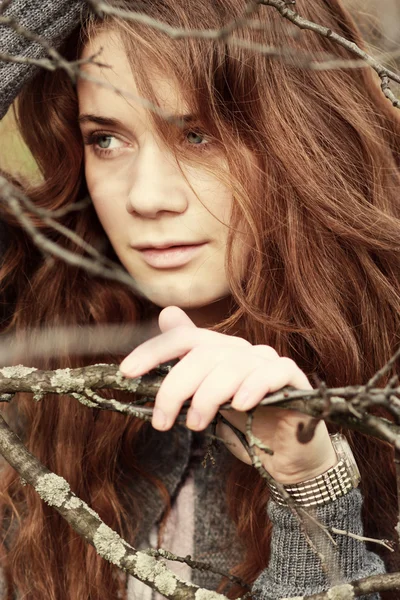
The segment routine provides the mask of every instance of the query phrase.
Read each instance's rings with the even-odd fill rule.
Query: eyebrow
[[[122,122],[117,119],[113,118],[105,117],[104,116],[87,113],[88,114],[81,114],[78,119],[78,122],[83,124],[88,122],[95,123],[101,125],[107,126],[122,127]]]
[[[112,127],[118,127],[122,128],[123,124],[120,120],[113,118],[103,116],[89,113],[84,113],[79,116],[78,121],[80,124],[87,123],[94,123],[100,125]],[[172,120],[176,119],[177,121],[180,120],[185,124],[189,124],[194,122],[198,120],[196,116],[192,114],[179,114],[171,116]]]

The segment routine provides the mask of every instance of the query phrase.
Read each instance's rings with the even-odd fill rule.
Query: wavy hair
[[[228,167],[224,170],[204,162],[220,179],[231,186],[235,200],[230,225],[226,267],[234,303],[231,314],[215,329],[233,333],[239,325],[249,342],[272,345],[281,355],[291,356],[310,377],[314,373],[329,386],[365,383],[389,358],[399,343],[400,298],[399,277],[400,205],[399,201],[400,117],[381,93],[376,75],[369,67],[327,70],[304,69],[292,61],[245,48],[245,42],[292,49],[297,56],[327,53],[343,60],[353,56],[329,39],[308,31],[294,37],[291,26],[271,7],[260,6],[253,18],[264,24],[262,28],[243,27],[223,42],[198,38],[173,40],[160,30],[108,16],[88,18],[66,43],[64,53],[71,59],[100,30],[116,30],[124,43],[140,94],[157,105],[157,96],[148,79],[148,64],[174,74],[193,113],[224,150]],[[109,525],[133,542],[140,506],[130,498],[128,511],[123,482],[141,466],[135,458],[135,441],[143,426],[134,419],[83,407],[68,397],[36,404],[27,393],[15,400],[26,446],[48,467],[69,481],[74,492],[91,505]],[[1,483],[0,507],[14,537],[6,537],[2,557],[11,595],[14,584],[28,600],[63,600],[67,597],[97,600],[126,592],[112,565],[105,564],[29,486],[23,486],[12,468],[5,468]],[[91,277],[82,270],[58,261],[32,260],[31,245],[20,232],[14,236],[0,273],[4,289],[16,293],[16,308],[6,327],[21,336],[27,327],[62,323],[74,325],[116,322],[142,322],[154,309],[121,285]],[[83,171],[83,145],[78,126],[76,93],[66,74],[40,72],[22,91],[18,107],[20,128],[43,174],[43,184],[25,189],[38,206],[56,210],[83,198],[87,192]],[[247,552],[234,570],[251,583],[268,563],[271,528],[264,513],[268,495],[256,471],[236,460],[227,486],[227,503]],[[393,452],[387,444],[353,432],[349,436],[363,473],[365,526],[368,535],[391,538],[396,518]],[[244,12],[245,0],[157,0],[140,2],[140,11],[167,24],[195,29],[217,29]],[[340,0],[296,1],[297,12],[364,47],[360,33]],[[105,236],[92,207],[65,216],[62,222],[96,247],[105,248]],[[245,279],[240,279],[232,260],[235,232],[245,223],[256,240],[250,251]],[[161,138],[174,147],[180,161],[195,160],[176,147],[165,122],[155,114],[150,114]],[[66,356],[35,365],[54,368],[87,364],[89,359]],[[82,252],[38,221],[37,226],[59,243]],[[145,473],[165,500],[168,506],[167,490],[149,473]],[[250,165],[243,161],[244,149],[250,150],[255,161]],[[137,3],[126,1],[117,4],[131,11]],[[104,353],[102,361],[119,360]],[[85,564],[86,578],[80,577]]]

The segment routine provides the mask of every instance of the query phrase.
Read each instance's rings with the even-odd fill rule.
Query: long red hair
[[[163,32],[107,16],[103,22],[92,16],[65,44],[65,54],[71,58],[101,27],[118,31],[127,51],[141,96],[158,103],[147,77],[149,63],[175,75],[193,112],[225,151],[229,169],[221,172],[202,158],[204,168],[211,168],[231,188],[235,197],[227,255],[227,270],[234,302],[232,313],[216,329],[232,333],[239,324],[251,343],[270,345],[295,360],[308,375],[316,374],[330,386],[363,383],[385,363],[399,343],[400,306],[399,265],[400,204],[399,200],[400,118],[380,90],[378,78],[370,68],[313,71],[234,45],[237,38],[316,55],[322,51],[343,59],[352,58],[348,51],[326,38],[307,31],[295,37],[287,23],[272,7],[260,6],[254,18],[264,22],[264,29],[242,28],[224,43],[203,39],[169,39]],[[128,514],[124,482],[140,466],[135,459],[135,442],[143,424],[124,416],[89,409],[68,398],[37,403],[26,393],[17,398],[18,423],[27,447],[49,468],[68,480],[72,489],[98,512],[105,522],[133,542],[140,508],[130,497]],[[104,563],[29,486],[22,486],[18,476],[6,466],[1,482],[0,506],[10,531],[4,542],[3,564],[11,589],[13,584],[30,600],[115,597],[121,585],[112,565]],[[154,310],[121,285],[92,277],[57,260],[44,261],[9,216],[14,232],[1,272],[4,294],[15,294],[16,308],[6,328],[20,335],[28,327],[53,324],[77,325],[117,322],[140,323]],[[83,174],[83,146],[77,122],[76,93],[64,72],[40,73],[21,93],[18,109],[20,128],[43,174],[43,184],[25,189],[36,205],[54,210],[83,198],[87,192]],[[270,532],[265,510],[268,494],[256,471],[236,461],[228,483],[227,502],[247,552],[235,570],[251,583],[268,563]],[[353,433],[350,437],[363,474],[366,531],[370,535],[393,538],[396,515],[392,448],[387,444]],[[141,11],[166,23],[194,29],[216,29],[243,13],[245,0],[151,1],[140,2]],[[363,46],[359,31],[339,0],[309,2],[297,0],[297,12]],[[91,205],[83,211],[68,213],[61,221],[96,247],[113,255]],[[245,221],[255,238],[244,280],[239,278],[231,261],[234,232]],[[79,366],[94,359],[66,356],[34,364],[41,367]],[[154,113],[152,117],[162,139],[172,145],[167,124]],[[61,245],[82,252],[38,221],[38,226]],[[251,149],[258,167],[243,162],[243,148]],[[169,502],[163,484],[147,473],[159,493]],[[179,160],[195,160],[174,146]],[[101,360],[114,362],[121,358],[103,353]],[[128,1],[117,3],[133,10],[135,3]]]

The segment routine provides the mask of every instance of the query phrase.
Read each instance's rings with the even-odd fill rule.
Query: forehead
[[[83,65],[83,71],[88,74],[90,80],[79,78],[77,88],[80,112],[113,111],[132,111],[144,118],[146,112],[145,104],[140,102],[140,94],[135,79],[135,75],[121,39],[116,31],[102,31],[87,43],[81,55],[81,59],[89,59],[95,56],[94,60],[102,65],[89,64]],[[162,73],[150,64],[146,64],[146,75],[154,91],[161,110],[168,114],[180,114],[185,112],[188,108],[183,98],[180,87],[172,74]]]

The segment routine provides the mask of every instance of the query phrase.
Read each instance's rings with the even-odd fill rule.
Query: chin
[[[194,310],[203,308],[217,302],[230,294],[230,290],[220,289],[210,289],[211,286],[205,286],[205,289],[198,289],[194,291],[193,288],[189,288],[183,289],[178,286],[171,289],[150,289],[141,288],[142,293],[154,304],[160,308],[164,308],[170,306],[177,306],[185,310]]]

